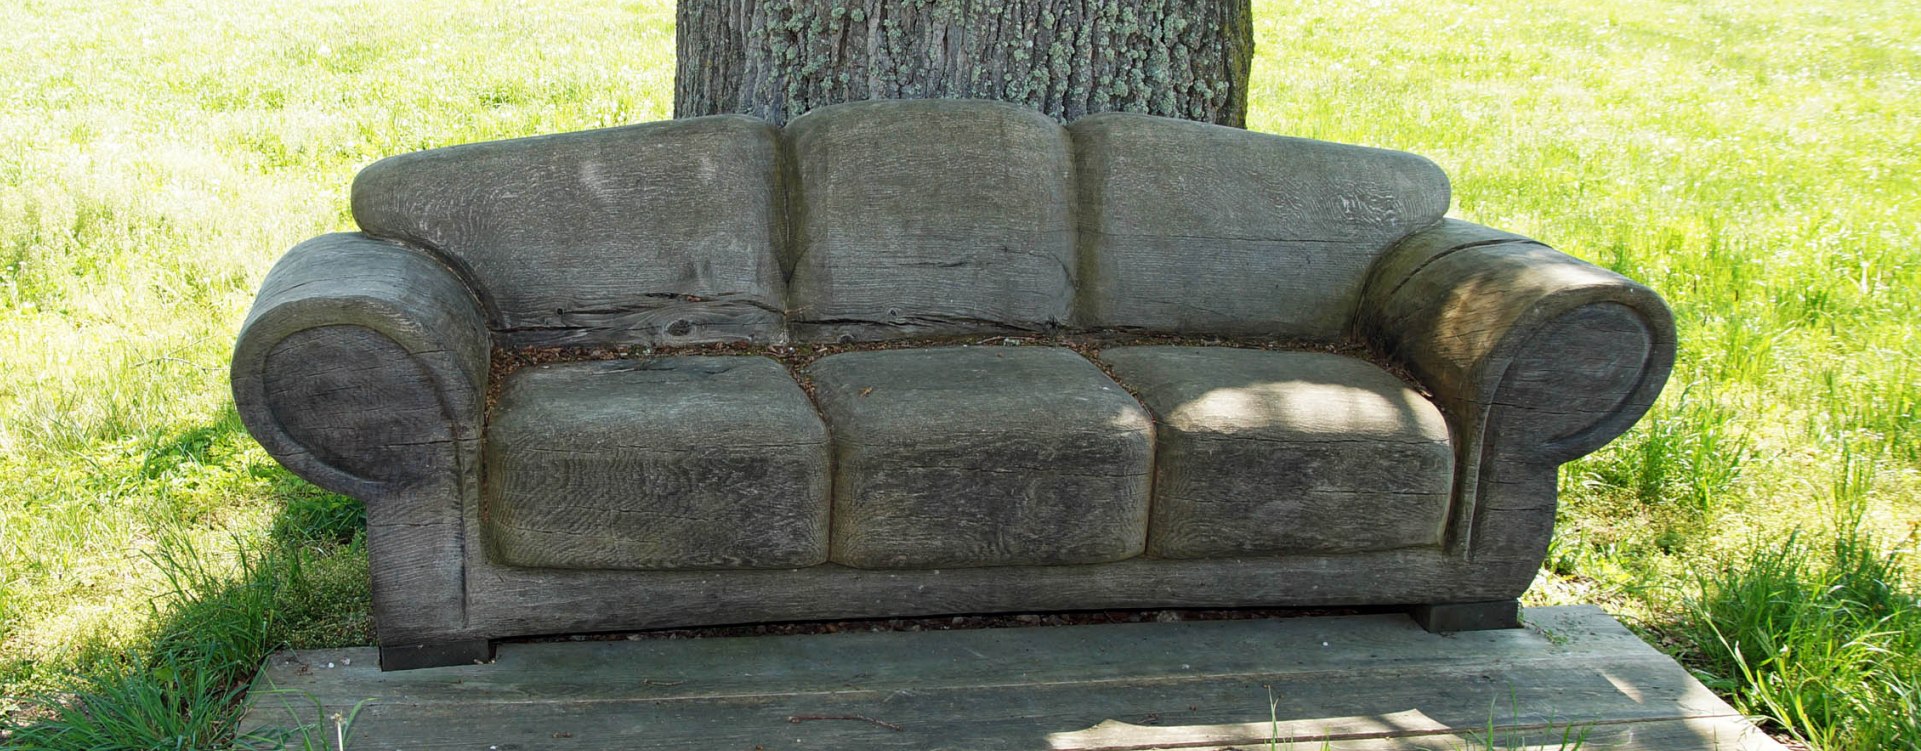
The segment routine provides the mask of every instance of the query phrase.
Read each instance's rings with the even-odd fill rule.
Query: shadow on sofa
[[[1011,104],[943,100],[868,102],[821,108],[780,129],[747,117],[719,116],[439,149],[382,160],[359,175],[352,202],[363,233],[327,235],[296,247],[268,275],[234,353],[234,394],[250,431],[287,467],[321,486],[365,500],[383,668],[483,660],[501,636],[786,620],[1136,607],[1407,605],[1433,630],[1510,626],[1553,529],[1557,465],[1600,447],[1639,419],[1663,386],[1675,353],[1672,318],[1652,290],[1523,237],[1443,218],[1450,192],[1441,170],[1417,156],[1124,113],[1090,116],[1065,127]],[[493,352],[557,347],[632,349],[635,359],[535,364],[495,380]],[[773,357],[818,343],[852,349],[789,368]],[[1005,336],[1078,343],[1074,346],[956,346]],[[726,343],[733,355],[689,354]]]

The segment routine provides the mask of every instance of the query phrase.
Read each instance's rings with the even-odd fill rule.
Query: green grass
[[[1679,631],[1697,649],[1690,654],[1711,687],[1730,695],[1742,712],[1770,717],[1797,739],[1827,749],[1921,749],[1921,631],[1921,607],[1912,591],[1889,584],[1911,579],[1904,562],[1879,551],[1866,536],[1844,535],[1833,540],[1829,551],[1816,551],[1797,538],[1761,546],[1737,564],[1706,577],[1700,595],[1689,600]]]
[[[1564,471],[1562,524],[1533,601],[1598,601],[1635,623],[1742,706],[1826,749],[1875,747],[1914,725],[1916,576],[1908,561],[1921,519],[1921,122],[1921,16],[1909,3],[1856,1],[1263,3],[1256,3],[1259,48],[1249,125],[1259,130],[1410,150],[1431,156],[1454,176],[1456,216],[1526,233],[1653,285],[1675,306],[1683,349],[1668,393],[1634,432]],[[518,4],[467,2],[166,3],[22,1],[10,6],[0,42],[0,697],[1,744],[86,748],[85,738],[140,731],[155,747],[220,743],[233,689],[266,649],[366,641],[365,555],[354,539],[358,506],[290,478],[238,427],[224,370],[236,326],[266,268],[286,247],[319,232],[350,227],[345,194],[354,171],[380,156],[453,143],[667,118],[672,74],[671,5],[663,0]]]
[[[357,537],[346,544],[314,550],[300,541],[282,539],[264,547],[237,541],[233,566],[216,565],[182,538],[162,540],[151,563],[168,577],[164,611],[153,611],[146,637],[137,649],[123,651],[58,694],[43,696],[31,721],[16,729],[10,741],[24,748],[131,748],[188,749],[224,746],[240,693],[265,654],[283,643],[351,643],[366,639],[367,570],[364,548]]]
[[[206,748],[228,731],[231,691],[274,645],[335,645],[370,642],[364,551],[354,540],[359,505],[314,489],[281,470],[240,428],[226,385],[226,365],[237,324],[268,266],[286,247],[313,234],[349,226],[345,195],[353,172],[381,156],[458,142],[666,118],[672,71],[671,8],[665,4],[543,3],[530,7],[468,3],[110,3],[29,1],[10,5],[0,40],[0,746]]]

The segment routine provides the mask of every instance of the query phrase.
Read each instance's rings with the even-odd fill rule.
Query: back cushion
[[[506,346],[684,344],[724,341],[773,341],[783,336],[783,284],[774,244],[779,236],[778,132],[766,122],[741,116],[718,116],[443,148],[385,159],[363,170],[353,185],[353,209],[357,222],[368,233],[412,242],[436,250],[469,279],[488,306],[498,335]]]
[[[1441,219],[1449,204],[1449,183],[1440,169],[1426,159],[1406,153],[1270,135],[1215,125],[1130,114],[1104,114],[1083,118],[1070,125],[1076,153],[1083,259],[1077,323],[1085,327],[1138,329],[1159,332],[1325,339],[1342,337],[1356,308],[1367,268],[1394,241]]]
[[[1003,103],[945,100],[858,102],[819,109],[795,119],[786,127],[796,175],[794,256],[789,313],[800,338],[866,340],[998,330],[1036,330],[1067,323],[1072,301],[1074,253],[1069,141],[1064,130],[1037,111]]]

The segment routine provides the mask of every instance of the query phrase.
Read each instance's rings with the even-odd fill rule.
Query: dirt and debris
[[[525,643],[585,640],[592,641],[636,641],[658,639],[687,639],[851,633],[940,631],[1136,623],[1159,623],[1353,615],[1403,611],[1393,607],[1315,608],[1177,608],[1121,609],[1040,613],[975,614],[920,617],[787,622],[551,636],[504,639],[502,643]]]
[[[1264,338],[1243,338],[1109,332],[1094,332],[913,338],[865,342],[802,342],[779,344],[728,342],[668,347],[642,346],[594,346],[493,349],[486,406],[490,415],[497,403],[501,387],[515,371],[531,366],[560,363],[694,356],[767,356],[784,364],[811,399],[815,393],[806,369],[821,358],[842,353],[949,346],[1030,346],[1063,347],[1077,351],[1113,378],[1113,374],[1097,356],[1103,348],[1146,345],[1222,347],[1338,354],[1364,360],[1384,369],[1424,395],[1429,395],[1405,368],[1360,342]]]

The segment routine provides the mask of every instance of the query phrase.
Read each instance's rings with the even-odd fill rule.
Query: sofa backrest
[[[1218,335],[1252,335],[1325,340],[1341,337],[1354,315],[1369,265],[1397,240],[1440,220],[1449,205],[1449,184],[1443,172],[1427,159],[1408,153],[1271,135],[1209,124],[1132,114],[1099,114],[1071,124],[1076,156],[1082,260],[1077,324],[1085,327]]]
[[[785,290],[776,252],[782,201],[778,184],[779,132],[767,122],[743,116],[720,116],[442,148],[389,158],[362,170],[353,187],[353,215],[367,233],[405,240],[435,250],[469,280],[487,307],[497,336],[508,346],[645,344],[685,344],[732,340],[775,341],[784,335]]]
[[[1011,104],[962,100],[889,100],[847,104],[813,110],[780,129],[744,116],[717,116],[438,149],[386,159],[364,170],[354,183],[353,212],[363,230],[434,249],[478,290],[504,346],[677,344],[784,339],[865,341],[910,336],[1081,328],[1333,340],[1347,333],[1369,266],[1398,239],[1440,220],[1449,203],[1448,180],[1437,166],[1415,155],[1134,114],[1094,114],[1064,128],[1034,111]]]
[[[1067,325],[1073,300],[1074,229],[1069,138],[1058,124],[1035,110],[1010,104],[955,100],[867,101],[815,110],[793,120],[785,129],[795,174],[790,197],[794,260],[789,310],[796,334],[804,339],[876,339],[997,329],[1036,330]]]

